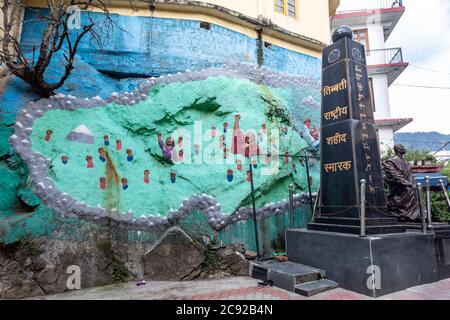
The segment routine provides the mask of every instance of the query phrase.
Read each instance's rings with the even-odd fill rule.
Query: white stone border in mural
[[[28,166],[32,185],[35,192],[43,201],[57,211],[67,216],[74,216],[91,219],[97,221],[113,221],[119,226],[129,229],[144,230],[153,227],[167,227],[188,216],[190,212],[199,211],[205,214],[211,227],[218,231],[229,225],[251,218],[252,214],[252,208],[242,208],[231,214],[222,213],[219,203],[212,197],[206,194],[198,195],[194,194],[190,199],[185,199],[178,209],[170,211],[167,217],[162,217],[159,213],[155,216],[143,216],[135,219],[131,213],[108,212],[102,208],[89,207],[83,202],[78,202],[67,194],[58,191],[48,173],[48,167],[51,160],[44,157],[41,153],[33,152],[30,137],[34,120],[43,116],[46,111],[58,109],[75,110],[79,108],[101,107],[114,102],[126,106],[133,105],[146,99],[150,88],[155,85],[202,80],[212,76],[226,76],[246,79],[273,87],[302,86],[320,90],[320,84],[318,80],[306,77],[296,77],[272,71],[267,68],[260,68],[254,65],[246,64],[228,64],[220,68],[212,68],[199,71],[191,71],[148,79],[132,92],[120,95],[114,92],[109,98],[103,99],[99,97],[87,98],[80,98],[58,94],[50,98],[28,103],[26,107],[18,114],[14,128],[15,132],[9,139],[10,143]],[[284,214],[288,209],[288,200],[275,203],[271,203],[257,209],[257,219],[263,219],[270,216]],[[309,200],[305,193],[294,195],[294,207],[298,208]]]

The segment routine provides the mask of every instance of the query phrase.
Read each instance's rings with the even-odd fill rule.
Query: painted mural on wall
[[[85,228],[100,225],[77,217],[93,219],[98,222],[111,221],[106,217],[113,216],[118,225],[131,229],[151,230],[144,234],[152,239],[157,237],[156,226],[164,228],[172,224],[180,224],[187,231],[197,228],[200,233],[212,235],[213,230],[224,243],[239,242],[254,248],[254,233],[249,200],[248,163],[252,163],[255,175],[258,215],[264,246],[278,237],[290,223],[286,213],[288,184],[296,183],[296,207],[305,201],[306,177],[304,162],[288,156],[304,153],[315,154],[318,147],[320,59],[275,46],[262,46],[263,67],[257,68],[258,42],[253,38],[214,24],[208,30],[201,28],[199,21],[131,16],[112,15],[118,25],[127,26],[127,34],[118,29],[112,31],[101,50],[89,41],[83,42],[72,73],[55,97],[43,103],[22,80],[10,78],[0,97],[0,242],[11,243],[26,237],[55,236],[83,239]],[[34,14],[45,13],[45,9],[26,10],[20,44],[31,57],[44,27],[42,20],[34,18]],[[275,175],[264,175],[263,171],[273,167],[274,161],[268,156],[271,147],[264,135],[279,130],[279,169]],[[58,76],[65,61],[64,48],[55,54],[45,76],[50,79]],[[237,115],[240,141],[251,146],[248,158],[244,147],[232,148]],[[307,205],[297,210],[298,228],[308,223]],[[318,165],[311,161],[313,192],[318,188]],[[196,123],[202,123],[201,134],[196,133]],[[137,235],[128,231],[129,239]],[[247,65],[235,64],[244,61]]]
[[[307,179],[304,164],[297,156],[316,153],[318,146],[319,84],[317,80],[306,77],[291,77],[249,65],[236,65],[149,79],[132,92],[120,95],[115,93],[105,100],[98,97],[87,99],[59,95],[51,99],[28,104],[18,117],[10,141],[18,153],[27,163],[34,189],[41,198],[59,213],[97,219],[109,217],[131,228],[146,228],[158,225],[170,225],[196,211],[204,212],[212,229],[218,230],[250,217],[249,163],[253,171],[257,198],[258,216],[263,217],[284,214],[287,209],[287,191],[289,184],[295,183],[297,192],[294,204],[298,207],[306,201]],[[317,187],[319,166],[312,160],[312,183]]]

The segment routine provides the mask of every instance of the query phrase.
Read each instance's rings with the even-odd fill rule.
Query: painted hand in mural
[[[164,144],[163,140],[162,135],[161,133],[158,133],[158,143],[162,151],[162,154],[164,158],[168,160],[172,161],[176,160],[172,158],[173,151],[175,146],[173,138],[170,136],[166,139],[166,143]]]

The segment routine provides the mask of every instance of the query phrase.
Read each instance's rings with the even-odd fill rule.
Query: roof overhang
[[[386,41],[392,32],[405,11],[405,7],[401,6],[402,7],[389,8],[346,11],[337,12],[331,19],[331,24],[333,29],[343,25],[353,26],[368,25],[376,23],[382,24],[384,29],[384,36]]]
[[[340,0],[329,0],[329,15],[331,16],[335,14],[337,9],[338,8],[340,4]]]
[[[412,118],[399,118],[397,119],[383,119],[375,120],[375,123],[377,127],[388,127],[392,128],[395,133],[410,123],[414,121],[413,120]]]
[[[388,83],[389,87],[400,75],[409,65],[410,64],[406,62],[402,62],[400,63],[384,64],[372,65],[368,65],[368,69],[369,75],[383,74],[387,74]]]

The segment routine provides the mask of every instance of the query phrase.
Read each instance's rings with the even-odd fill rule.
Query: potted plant
[[[425,165],[433,165],[435,163],[435,159],[433,155],[429,153],[427,153],[427,154],[424,158]]]

